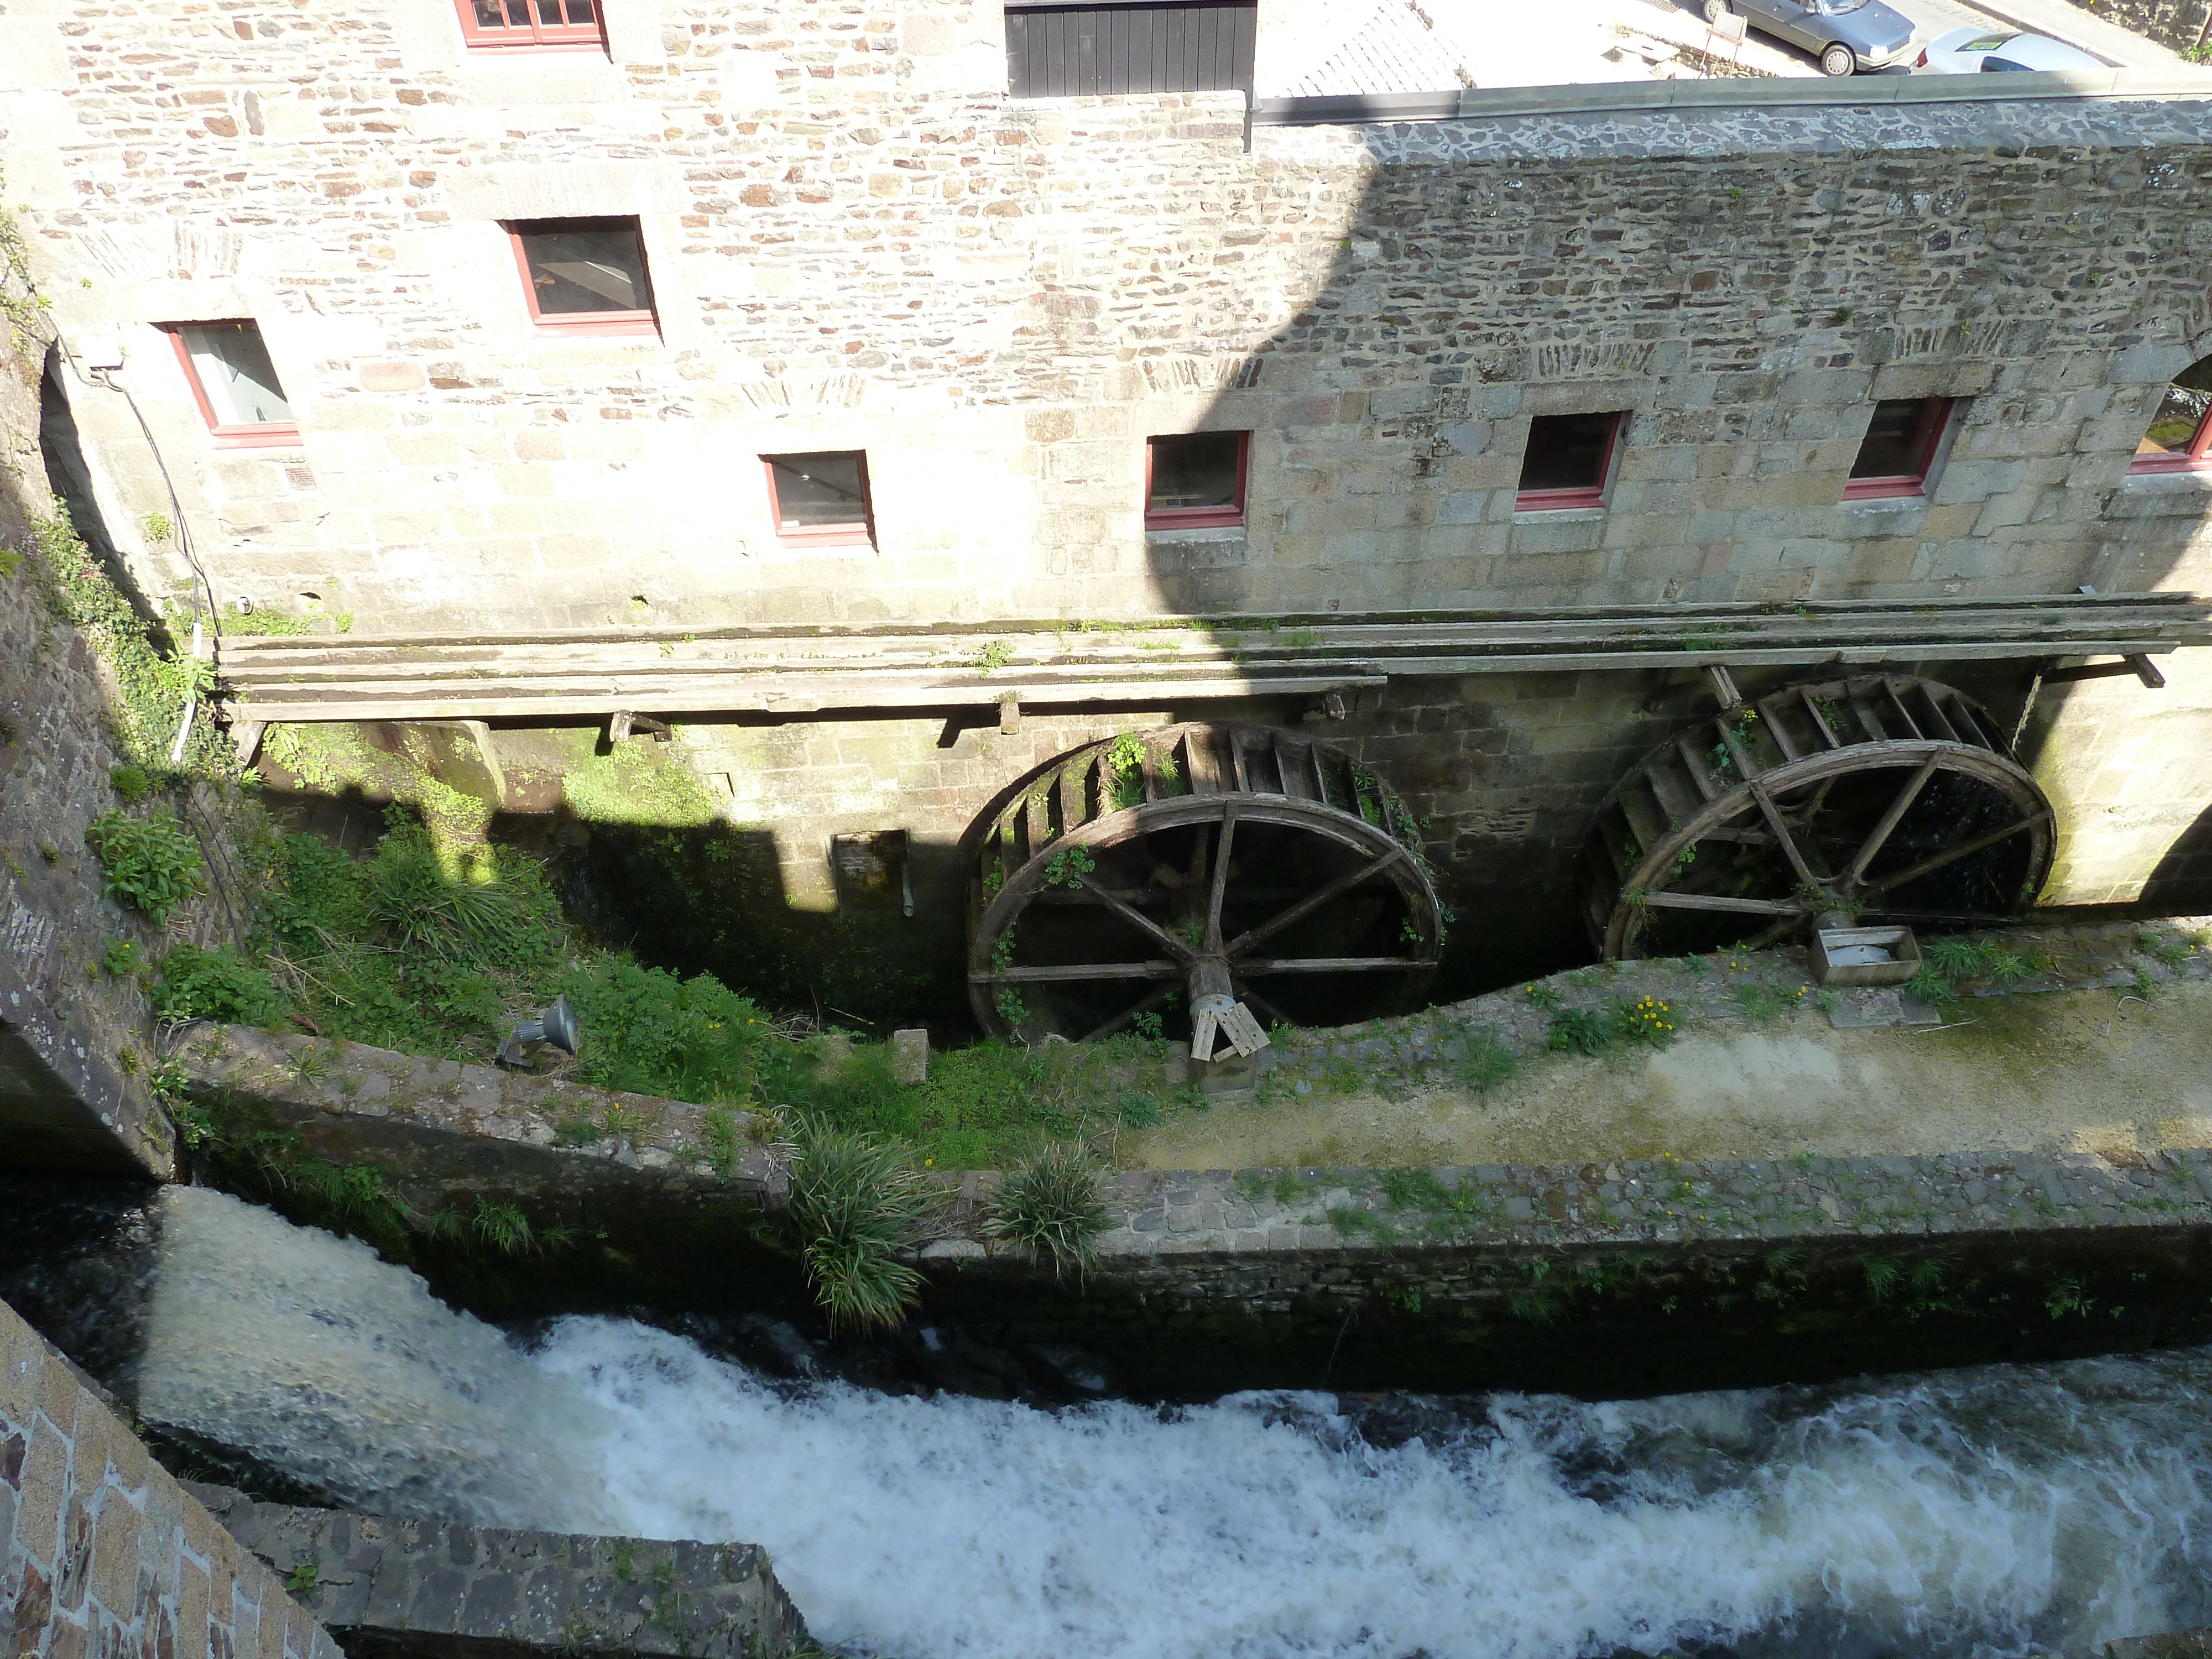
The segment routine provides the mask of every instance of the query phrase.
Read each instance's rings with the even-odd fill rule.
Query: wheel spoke
[[[1979,912],[1962,911],[1954,912],[1878,906],[1869,906],[1859,914],[1861,921],[1877,918],[1893,922],[1920,922],[1971,927],[2006,927],[2017,923],[2018,917]]]
[[[1190,945],[1170,933],[1140,912],[1086,875],[1081,878],[1081,888],[1097,895],[1108,908],[1167,949],[1177,958],[1186,962],[1194,959],[1195,953]]]
[[[1388,870],[1406,855],[1401,848],[1394,848],[1360,867],[1341,876],[1281,912],[1268,921],[1242,934],[1224,948],[1224,954],[1232,960],[1366,880]]]
[[[1824,884],[1822,878],[1815,875],[1806,860],[1781,812],[1767,790],[1753,781],[1749,786],[1751,793],[1787,857],[1800,882],[1808,888],[1819,888]]]
[[[2030,816],[1932,855],[1864,889],[1870,894],[1881,894],[1907,884],[2017,834],[2033,830],[2041,819]]]
[[[1174,994],[1176,986],[1170,982],[1157,987],[1137,1001],[1084,1036],[1079,1041],[1087,1042],[1109,1036],[1122,1029],[1136,1018],[1161,1006]]]
[[[1936,769],[1937,757],[1931,755],[1908,779],[1856,853],[1842,878],[1845,887],[1856,887],[1863,882],[1866,871]]]
[[[1255,1012],[1273,1024],[1291,1025],[1296,1024],[1277,1006],[1252,988],[1240,978],[1232,977],[1232,989]]]
[[[1158,960],[1148,960],[1132,963],[1089,963],[1041,966],[1024,966],[971,970],[969,975],[970,983],[988,984],[1140,979],[1181,979],[1184,970],[1180,963]]]
[[[1807,906],[1798,902],[1686,893],[1663,890],[1647,893],[1641,901],[1644,905],[1654,908],[1723,912],[1753,915],[1798,916],[1807,913]]]
[[[1232,845],[1237,823],[1236,802],[1227,803],[1214,848],[1214,869],[1203,939],[1206,951],[1219,952],[1222,941],[1222,916]]]

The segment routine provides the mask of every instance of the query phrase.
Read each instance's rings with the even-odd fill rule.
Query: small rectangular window
[[[780,538],[788,544],[873,543],[872,511],[865,452],[813,452],[763,457],[768,480],[771,515]]]
[[[1159,435],[1148,440],[1146,523],[1147,530],[1239,526],[1244,523],[1245,492],[1249,434],[1241,431]]]
[[[598,0],[456,0],[465,42],[470,48],[604,48],[605,40]]]
[[[2212,357],[2194,365],[2169,385],[2130,464],[2130,472],[2146,473],[2212,468]]]
[[[248,319],[167,325],[179,360],[210,431],[224,442],[239,447],[297,443],[300,434],[295,419],[256,323]]]
[[[1617,412],[1535,416],[1531,422],[1516,506],[1516,512],[1601,507],[1624,415]]]
[[[518,221],[507,226],[534,320],[540,327],[573,332],[632,334],[654,331],[657,326],[639,222],[634,217]]]
[[[1844,491],[1845,500],[1908,496],[1924,494],[1927,478],[1954,407],[1954,401],[1945,397],[1882,400],[1877,404]]]

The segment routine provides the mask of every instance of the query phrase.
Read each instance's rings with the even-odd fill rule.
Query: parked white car
[[[1917,72],[1950,74],[2002,71],[2098,70],[2107,67],[2101,60],[2073,46],[2039,34],[1968,26],[1948,33],[1928,43],[1913,64]]]

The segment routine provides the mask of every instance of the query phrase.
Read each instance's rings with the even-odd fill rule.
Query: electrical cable
[[[110,369],[85,369],[65,343],[58,338],[57,343],[82,379],[123,396],[137,422],[161,476],[173,509],[173,520],[178,547],[198,578],[208,603],[210,631],[219,642],[221,637],[220,611],[210,580],[193,549],[180,498],[150,426],[128,389],[113,380]]]

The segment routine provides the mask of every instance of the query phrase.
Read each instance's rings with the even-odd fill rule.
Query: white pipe
[[[180,764],[185,747],[192,728],[198,700],[197,672],[187,686],[186,699],[180,724],[168,757],[172,768]],[[190,659],[196,664],[200,659],[204,638],[202,624],[197,620],[193,625],[190,650]]]

